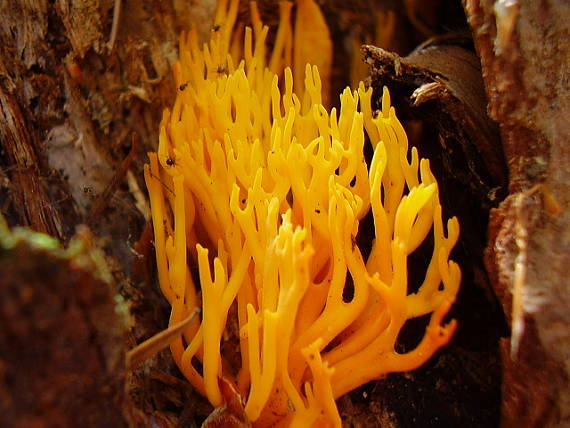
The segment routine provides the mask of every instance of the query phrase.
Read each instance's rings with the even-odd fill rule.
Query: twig
[[[157,353],[165,348],[186,330],[201,310],[196,308],[189,316],[182,321],[164,330],[148,339],[126,353],[126,370],[132,370],[136,368],[145,361],[153,356]]]
[[[121,6],[121,0],[114,0],[113,18],[111,32],[109,42],[108,40],[107,46],[110,52],[112,52],[118,31],[118,26],[120,18]]]

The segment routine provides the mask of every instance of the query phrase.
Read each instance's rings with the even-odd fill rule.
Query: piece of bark
[[[511,339],[504,344],[504,372],[502,426],[535,427],[570,426],[570,291],[568,287],[568,267],[570,263],[570,151],[568,144],[570,137],[570,46],[567,41],[570,34],[570,3],[545,0],[512,1],[464,0],[464,4],[484,70],[483,75],[489,99],[489,113],[499,124],[509,170],[509,197],[492,213],[487,254],[487,266],[492,275],[493,284],[509,318],[512,329]],[[559,214],[548,213],[548,199],[554,199],[561,208]]]
[[[408,56],[404,57],[370,45],[363,48],[365,59],[371,68],[371,83],[379,95],[381,86],[386,85],[399,96],[405,96],[406,109],[403,113],[437,125],[443,149],[458,150],[462,152],[467,168],[465,177],[461,178],[466,187],[472,188],[479,193],[482,201],[490,197],[489,193],[493,188],[506,186],[506,167],[498,136],[497,127],[486,114],[486,100],[479,61],[475,55],[466,48],[447,42],[446,43],[426,45],[418,49]],[[448,167],[450,173],[456,176],[461,173],[451,162]]]

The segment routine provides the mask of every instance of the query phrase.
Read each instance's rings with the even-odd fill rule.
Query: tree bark
[[[502,342],[504,368],[502,426],[539,427],[569,426],[570,422],[570,322],[568,276],[570,260],[570,151],[568,144],[570,137],[570,48],[568,44],[570,7],[567,2],[547,1],[513,1],[465,0],[465,8],[481,60],[489,101],[489,115],[499,123],[503,145],[509,168],[509,195],[491,215],[487,264],[497,294],[500,298],[511,325],[511,338]]]

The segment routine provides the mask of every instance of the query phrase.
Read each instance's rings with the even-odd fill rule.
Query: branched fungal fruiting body
[[[172,306],[171,325],[179,322],[200,306],[202,315],[170,348],[184,376],[216,407],[223,403],[218,377],[232,379],[246,400],[245,414],[258,427],[279,423],[286,426],[341,425],[334,399],[369,381],[390,372],[411,370],[423,364],[434,352],[449,341],[457,323],[441,324],[455,298],[460,282],[460,268],[448,257],[458,238],[459,226],[455,217],[443,224],[437,184],[426,159],[420,159],[414,147],[409,152],[407,138],[384,89],[381,112],[375,116],[371,107],[372,90],[361,84],[355,92],[347,88],[340,96],[340,111],[325,109],[321,96],[322,84],[318,68],[297,60],[293,72],[290,68],[294,43],[290,22],[291,3],[281,2],[281,19],[271,55],[265,55],[267,28],[262,25],[254,3],[252,7],[252,27],[232,39],[238,1],[221,1],[209,45],[199,48],[195,31],[180,37],[180,60],[174,70],[179,90],[172,111],[166,110],[162,118],[158,154],[152,153],[144,172],[151,201],[160,287]],[[416,293],[408,294],[407,257],[432,233],[434,249],[422,284]],[[396,338],[407,319],[432,314],[423,339],[416,349],[402,355],[395,351]],[[355,240],[361,219],[371,210],[374,221],[372,250],[365,261]],[[230,365],[224,330],[233,324],[239,337],[240,368]],[[369,166],[364,159],[365,132],[375,150]],[[296,13],[320,13],[312,0]],[[187,256],[199,267],[198,285],[190,271]],[[349,277],[354,290],[349,302],[342,297]],[[302,88],[293,76],[302,64],[305,74]]]

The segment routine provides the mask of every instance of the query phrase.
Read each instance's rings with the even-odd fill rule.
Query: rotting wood
[[[46,233],[59,238],[63,235],[62,221],[58,212],[54,209],[42,183],[35,149],[38,145],[28,130],[28,124],[14,96],[8,93],[4,85],[0,85],[0,137],[2,141],[2,147],[9,161],[8,172],[12,185],[11,191],[17,210],[25,224],[38,231]]]

